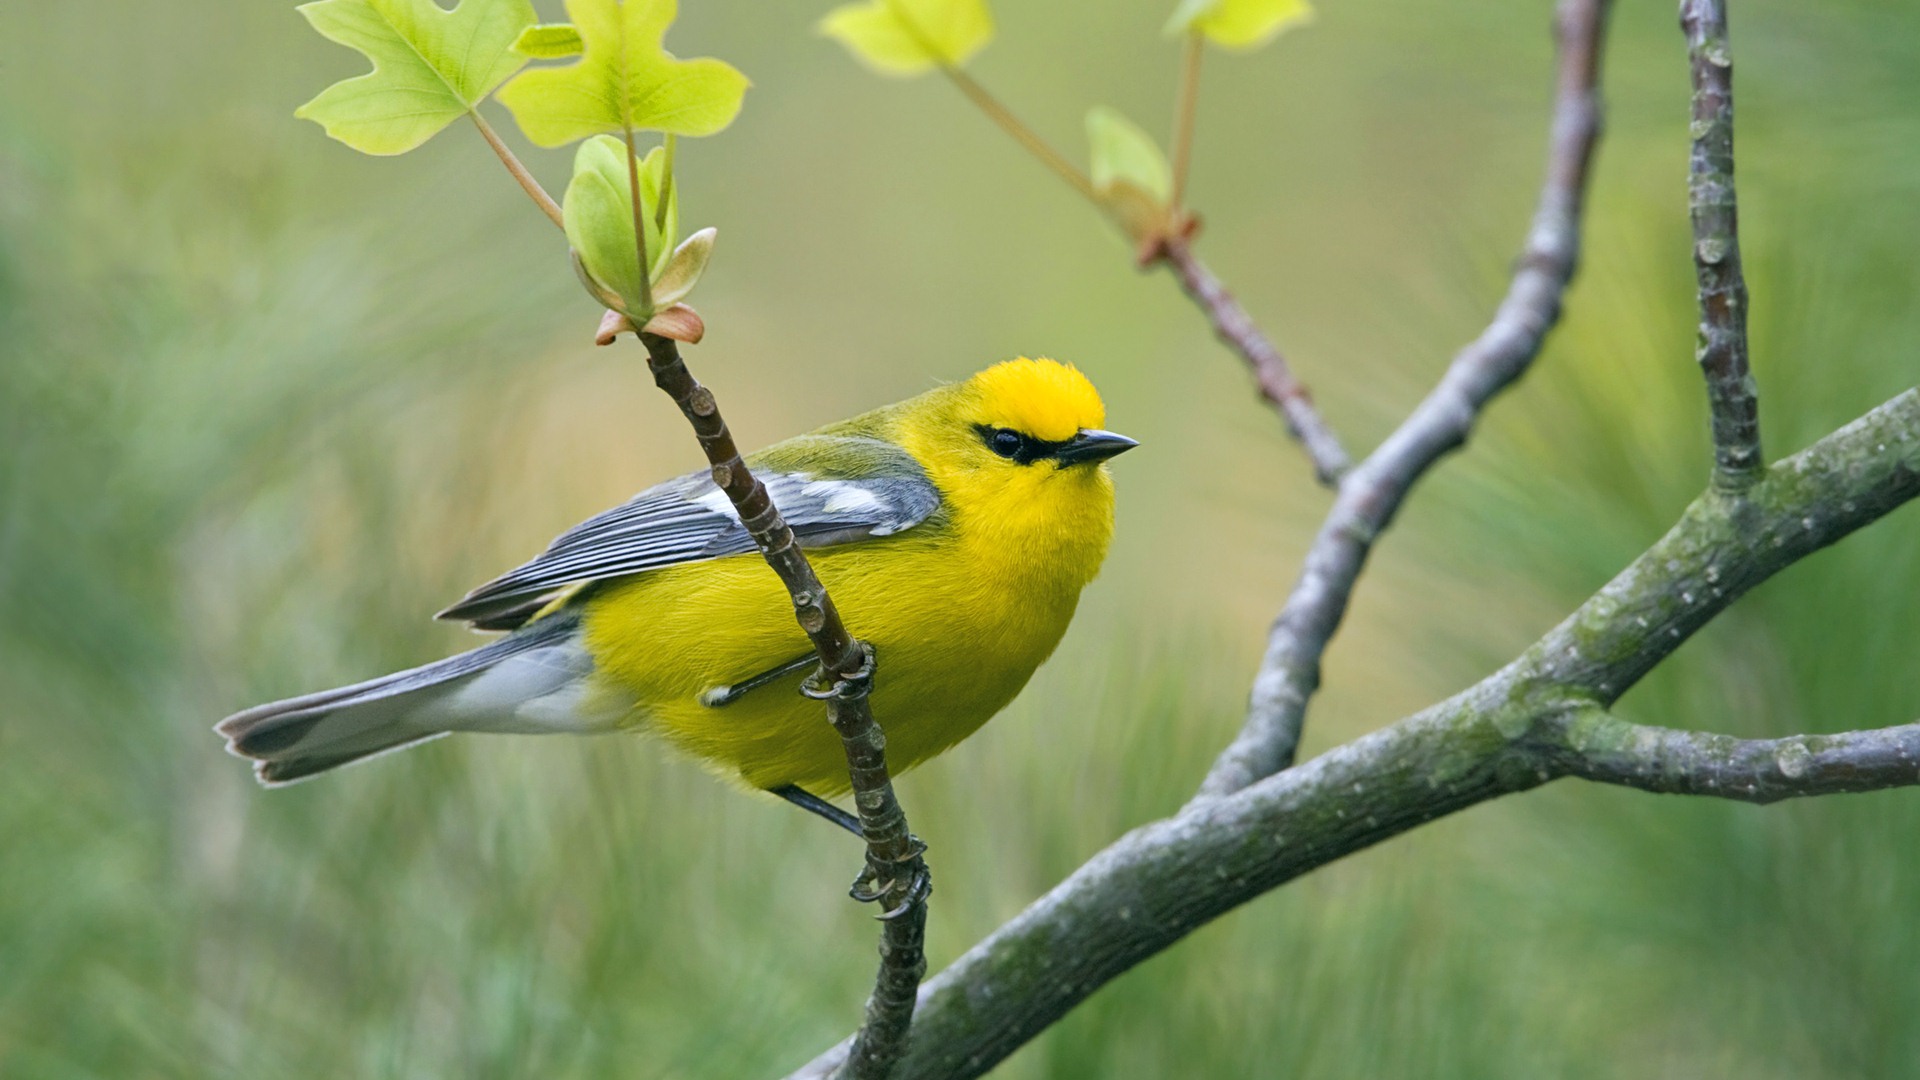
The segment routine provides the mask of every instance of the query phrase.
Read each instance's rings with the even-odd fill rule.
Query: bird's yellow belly
[[[700,703],[701,692],[745,681],[812,652],[795,622],[785,590],[756,553],[650,572],[604,587],[585,604],[585,633],[603,691],[632,699],[632,724],[654,731],[693,755],[759,789],[794,783],[818,794],[839,794],[849,787],[843,750],[821,704],[797,692],[804,672],[786,676],[719,708]],[[878,662],[872,705],[887,738],[890,766],[899,773],[953,746],[1008,704],[1057,645],[1073,614],[1081,584],[986,571],[1007,566],[1004,559],[972,559],[952,547],[934,548],[931,537],[908,535],[811,553],[812,562],[853,633],[874,646]]]

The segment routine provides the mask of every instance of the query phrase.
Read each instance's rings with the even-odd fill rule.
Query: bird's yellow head
[[[1080,568],[1070,576],[1075,588],[1091,579],[1104,555],[1112,530],[1113,486],[1104,461],[1136,445],[1132,439],[1104,430],[1105,407],[1090,381],[1074,367],[1048,359],[1019,358],[994,365],[965,381],[914,399],[898,419],[898,439],[924,466],[945,497],[950,512],[966,521],[967,533],[1027,560],[1075,563]]]
[[[1073,366],[1048,359],[1021,358],[1000,363],[981,371],[961,385],[961,393],[977,420],[987,426],[1018,432],[1033,439],[1052,443],[1069,441],[1078,431],[1103,429],[1105,421],[1104,405],[1090,381]]]

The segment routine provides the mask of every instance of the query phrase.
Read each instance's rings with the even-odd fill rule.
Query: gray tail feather
[[[513,656],[558,643],[577,628],[576,618],[550,617],[481,647],[443,660],[357,684],[257,706],[224,719],[213,729],[228,740],[227,749],[237,756],[254,759],[256,777],[268,786],[292,783],[352,762],[438,737],[453,729],[454,716],[433,706],[457,685]]]

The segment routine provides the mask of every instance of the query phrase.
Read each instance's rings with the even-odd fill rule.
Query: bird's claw
[[[903,898],[898,906],[877,915],[876,919],[889,922],[897,920],[925,901],[931,894],[931,875],[926,866],[916,858],[909,866],[909,877]],[[888,881],[889,889],[883,889],[871,898],[877,900],[886,895],[893,883]]]
[[[921,857],[928,848],[918,837],[909,835],[910,849],[905,859],[899,862],[882,861],[869,850],[865,867],[850,887],[849,896],[859,902],[868,903],[881,901],[893,893],[900,882],[894,875],[903,870],[907,876],[903,898],[897,906],[875,917],[883,921],[890,921],[900,918],[917,905],[923,903],[931,894],[931,875]]]

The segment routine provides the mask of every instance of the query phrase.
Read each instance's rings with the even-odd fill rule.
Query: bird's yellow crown
[[[1076,367],[1045,358],[1019,358],[998,363],[972,376],[961,386],[964,393],[975,398],[979,414],[990,418],[992,425],[1010,428],[1042,440],[1065,441],[1082,429],[1100,429],[1105,423],[1104,405],[1090,381]]]

